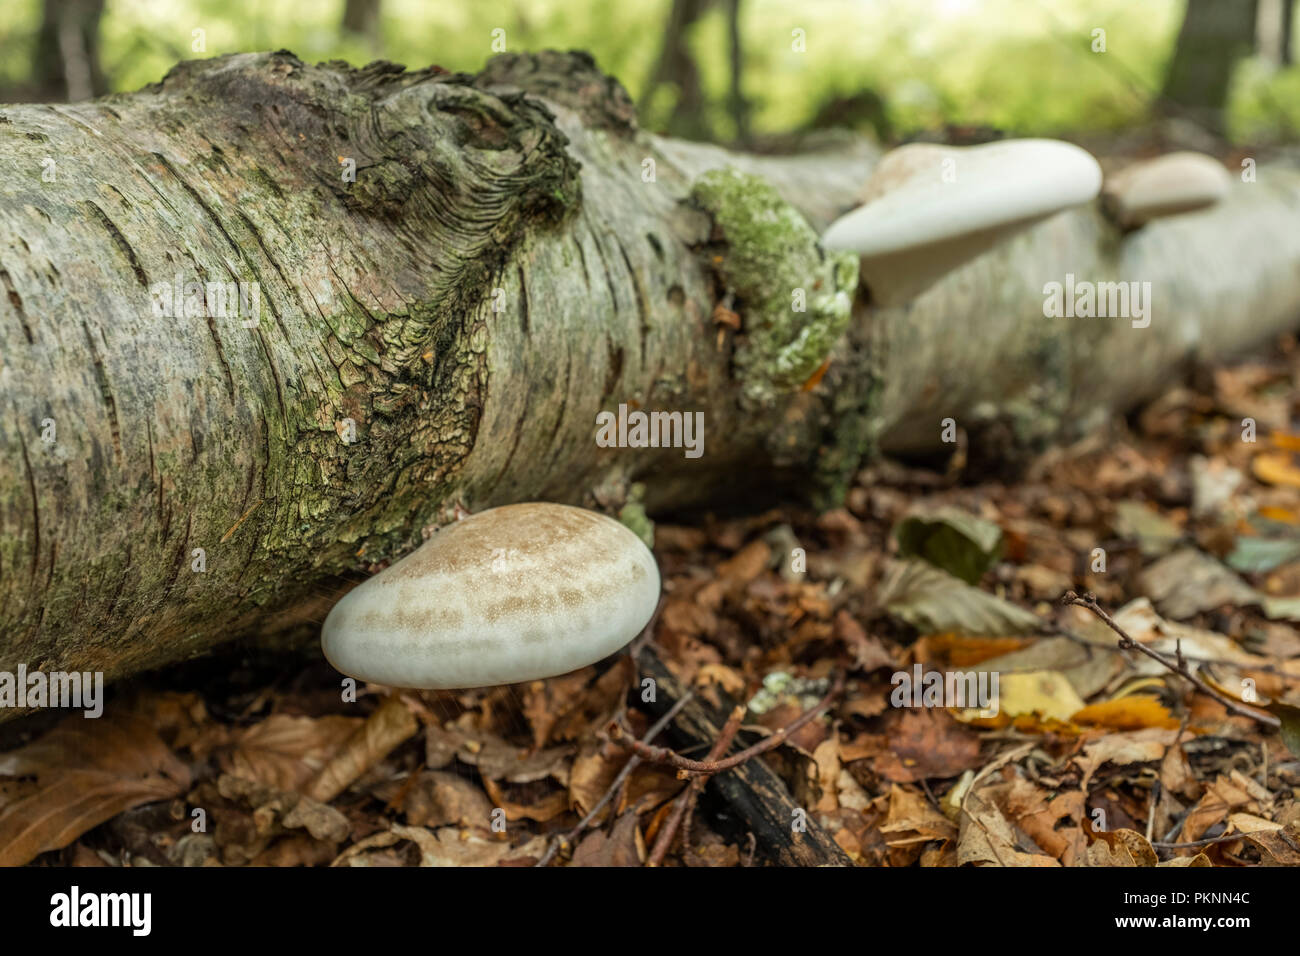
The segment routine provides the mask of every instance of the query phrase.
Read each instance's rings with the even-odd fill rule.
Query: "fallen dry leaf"
[[[967,794],[961,815],[957,852],[958,865],[970,864],[1021,867],[1060,866],[1059,860],[1041,853],[1025,852],[1018,847],[1014,832],[999,807],[982,791]]]
[[[952,719],[945,710],[904,710],[891,728],[889,744],[890,750],[876,757],[873,763],[875,772],[893,782],[903,783],[935,778],[956,777],[964,771],[980,766],[980,743],[979,736]]]
[[[483,784],[494,806],[503,810],[507,820],[514,821],[524,819],[545,822],[562,814],[570,808],[567,791],[555,785],[538,781],[514,785],[484,776]]]
[[[1271,857],[1277,865],[1294,866],[1300,865],[1300,824],[1294,822],[1284,825],[1245,813],[1234,813],[1229,818],[1230,825]]]
[[[1084,703],[1067,678],[1058,671],[1044,670],[1025,673],[1005,673],[1001,675],[997,702],[1001,713],[1011,717],[1023,715],[1035,715],[1065,722],[1070,721],[1070,716],[1084,708]]]
[[[331,716],[316,718],[276,714],[237,733],[228,748],[219,752],[219,765],[224,772],[286,790],[298,790],[318,775],[329,760],[364,722],[362,718]]]
[[[1099,726],[1119,730],[1135,730],[1152,727],[1169,729],[1178,727],[1179,723],[1157,699],[1143,695],[1130,695],[1120,698],[1099,702],[1083,708],[1069,718],[1074,724]]]
[[[921,793],[893,784],[890,789],[888,814],[885,822],[880,828],[889,846],[903,846],[937,840],[950,841],[957,837],[958,827],[931,805]]]
[[[22,866],[41,853],[65,847],[86,831],[130,808],[175,797],[185,792],[190,783],[190,772],[160,740],[152,724],[135,714],[110,712],[90,721],[79,714],[67,717],[52,730],[27,746],[0,756],[0,777],[20,778],[0,791],[0,866]]]
[[[387,801],[405,816],[407,823],[413,826],[434,827],[452,825],[489,828],[493,806],[483,790],[461,775],[447,772],[425,770],[408,779],[391,781],[376,788],[373,795]]]
[[[1294,463],[1291,455],[1283,452],[1262,452],[1254,457],[1251,464],[1252,473],[1261,481],[1269,484],[1300,489],[1300,470]]]
[[[322,803],[327,803],[345,790],[398,746],[416,733],[419,725],[409,707],[397,695],[386,698],[345,743],[343,747],[304,788],[306,795]]]
[[[1113,831],[1103,831],[1096,833],[1097,839],[1088,846],[1085,858],[1081,861],[1082,865],[1098,867],[1154,867],[1159,860],[1154,849],[1142,835],[1130,829],[1118,829]]]
[[[304,829],[316,840],[338,843],[345,840],[351,830],[347,818],[337,810],[303,795],[231,775],[222,775],[217,782],[217,791],[228,800],[241,801],[251,808],[258,837],[274,836],[282,829]]]
[[[1239,786],[1226,777],[1219,775],[1188,814],[1180,831],[1179,842],[1191,842],[1203,838],[1210,827],[1227,820],[1230,814],[1239,809],[1257,810],[1258,806],[1247,790]]]
[[[1074,758],[1074,762],[1083,772],[1080,788],[1086,792],[1091,777],[1102,764],[1127,765],[1161,760],[1177,735],[1177,731],[1157,728],[1149,728],[1143,730],[1110,734],[1085,745],[1082,755]]]
[[[645,844],[637,824],[637,813],[629,811],[618,818],[608,833],[602,830],[593,831],[586,836],[574,851],[571,866],[630,867],[640,866],[647,856]]]

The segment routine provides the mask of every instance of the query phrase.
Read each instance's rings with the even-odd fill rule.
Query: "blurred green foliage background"
[[[725,141],[804,128],[838,101],[850,124],[884,130],[893,137],[946,124],[987,125],[1021,135],[1116,129],[1143,123],[1162,87],[1188,0],[695,0],[696,16],[680,36],[698,71],[702,97],[695,128],[686,132]],[[361,64],[380,57],[416,67],[435,63],[452,70],[476,71],[493,52],[493,30],[503,30],[506,49],[579,48],[590,51],[605,70],[619,77],[641,106],[644,126],[670,130],[680,103],[671,78],[643,100],[661,58],[672,0],[378,0],[375,28],[356,31],[344,28],[345,0],[6,0],[0,7],[0,99],[59,99],[42,83],[37,66],[38,35],[49,5],[84,3],[103,6],[98,25],[98,59],[107,88],[121,92],[158,80],[177,59],[286,47],[308,62],[338,58]],[[1235,62],[1225,120],[1229,139],[1256,142],[1292,140],[1300,128],[1300,65],[1281,65],[1254,48]],[[739,87],[747,107],[739,120],[731,91],[731,4],[743,60]],[[1106,52],[1094,52],[1095,29],[1105,29]],[[204,51],[192,51],[196,30],[203,30]],[[800,29],[807,48],[796,49]],[[1289,0],[1258,0],[1278,6]]]

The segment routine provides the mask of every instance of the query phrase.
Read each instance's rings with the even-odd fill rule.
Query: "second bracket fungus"
[[[365,680],[402,688],[457,689],[513,683],[556,676],[592,664],[627,644],[644,628],[654,613],[660,595],[660,578],[652,553],[633,532],[609,517],[579,508],[549,503],[523,503],[486,510],[446,527],[412,553],[349,592],[330,612],[322,630],[322,647],[329,662],[342,673]]]
[[[876,302],[890,306],[914,298],[946,273],[997,245],[1009,236],[1056,213],[1096,198],[1102,182],[1101,168],[1091,155],[1073,144],[1045,139],[1022,139],[959,148],[915,143],[886,154],[860,194],[869,201],[832,223],[820,240],[826,249],[854,251],[861,257],[861,275]]]
[[[1107,179],[1103,193],[1102,206],[1109,216],[1124,228],[1136,228],[1154,219],[1191,211],[1215,204],[1227,194],[1233,178],[1223,165],[1211,156],[1190,151],[1179,151],[1131,165]]]

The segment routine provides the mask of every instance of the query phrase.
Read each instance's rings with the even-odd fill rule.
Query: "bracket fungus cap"
[[[1107,178],[1102,195],[1102,208],[1119,225],[1126,228],[1135,228],[1157,218],[1188,212],[1215,204],[1225,196],[1232,182],[1232,176],[1222,164],[1211,156],[1191,151],[1177,151],[1153,159],[1135,163]]]
[[[653,555],[634,533],[612,518],[585,509],[550,503],[521,503],[483,511],[442,529],[419,548],[349,592],[331,609],[322,629],[322,648],[331,665],[346,675],[391,686],[428,689],[458,689],[521,682],[559,675],[594,663],[632,641],[652,617],[660,595],[660,577]]]
[[[964,147],[910,144],[885,154],[860,194],[867,202],[832,223],[821,238],[824,249],[856,251],[861,258],[861,274],[877,303],[893,306],[916,296],[946,273],[999,244],[1009,236],[1064,209],[1091,201],[1099,193],[1103,173],[1094,157],[1074,144],[1046,139],[1018,139]]]

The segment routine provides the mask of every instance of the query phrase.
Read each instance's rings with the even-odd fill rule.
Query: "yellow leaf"
[[[1259,516],[1277,522],[1289,524],[1300,524],[1300,515],[1293,510],[1276,506],[1266,506],[1259,507],[1258,512]]]
[[[1071,715],[1084,708],[1084,703],[1066,677],[1058,671],[1044,670],[1035,672],[1002,674],[1000,678],[999,699],[1000,710],[1011,716],[1037,713],[1041,716],[1069,722]]]
[[[1300,488],[1300,469],[1295,466],[1290,455],[1283,453],[1261,453],[1252,460],[1252,471],[1257,479],[1270,484],[1289,487]]]
[[[1178,727],[1179,723],[1160,702],[1151,696],[1133,695],[1092,704],[1076,712],[1071,718],[1075,723],[1095,725],[1118,730],[1135,730],[1153,727],[1169,729]]]

